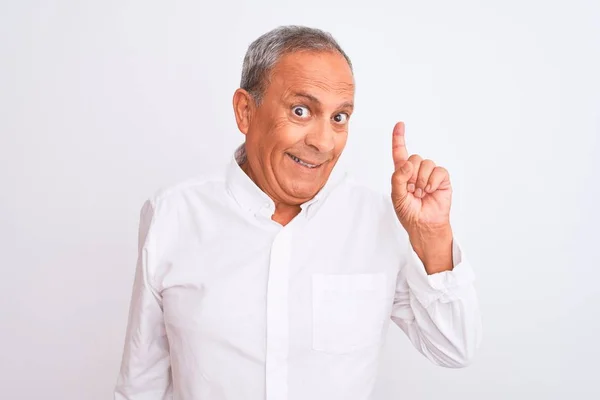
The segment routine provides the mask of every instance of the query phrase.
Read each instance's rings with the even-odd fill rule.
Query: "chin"
[[[307,169],[300,167],[286,157],[284,164],[280,169],[275,171],[277,181],[282,183],[281,187],[289,196],[298,199],[310,199],[315,196],[325,183],[331,172],[331,165],[326,164],[315,170]]]
[[[313,182],[295,182],[288,186],[288,190],[285,191],[292,196],[296,198],[305,199],[309,199],[315,196],[320,189],[321,186]]]

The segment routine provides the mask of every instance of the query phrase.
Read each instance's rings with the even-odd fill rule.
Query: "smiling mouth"
[[[299,158],[288,153],[285,154],[292,159],[292,160],[298,164],[307,168],[312,169],[317,168],[323,164],[312,164],[304,161]]]

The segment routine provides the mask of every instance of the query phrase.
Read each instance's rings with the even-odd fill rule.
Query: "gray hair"
[[[244,57],[240,87],[250,93],[258,105],[260,103],[269,80],[269,74],[279,59],[286,54],[298,51],[327,51],[336,52],[343,56],[352,70],[351,60],[341,48],[331,34],[318,29],[301,26],[290,25],[276,28],[264,34],[251,43]]]

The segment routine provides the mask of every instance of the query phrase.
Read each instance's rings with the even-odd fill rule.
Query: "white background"
[[[243,137],[235,127],[230,98],[238,85],[244,53],[251,40],[281,24],[303,24],[331,31],[353,60],[357,85],[356,108],[344,161],[358,179],[387,192],[392,169],[390,132],[397,119],[406,121],[407,148],[448,168],[454,185],[453,226],[476,272],[484,323],[484,341],[472,367],[455,371],[434,366],[412,348],[399,329],[391,329],[377,386],[377,399],[585,399],[600,398],[597,382],[600,354],[600,189],[600,2],[593,0],[535,1],[531,0],[347,2],[305,1],[206,2],[196,1],[1,1],[0,6],[0,397],[4,399],[109,400],[119,368],[135,261],[139,210],[144,200],[158,189],[226,162]]]

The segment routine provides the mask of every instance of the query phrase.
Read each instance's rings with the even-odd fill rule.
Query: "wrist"
[[[435,227],[430,226],[426,228],[413,230],[409,233],[409,240],[415,252],[423,263],[428,274],[451,270],[453,269],[452,255],[453,233],[450,225],[448,224],[443,226]]]

